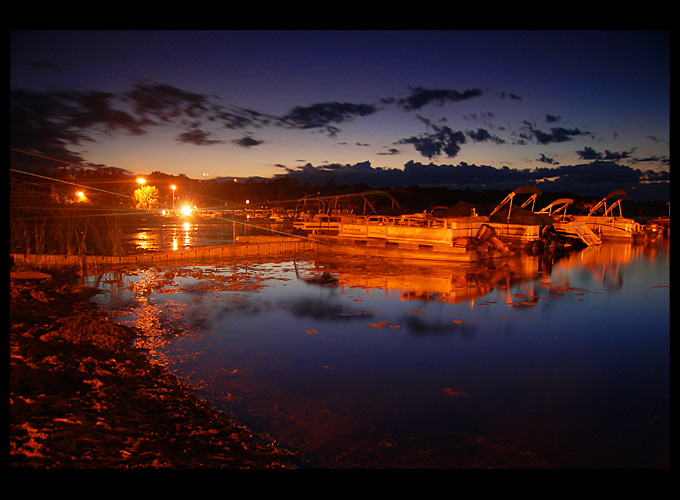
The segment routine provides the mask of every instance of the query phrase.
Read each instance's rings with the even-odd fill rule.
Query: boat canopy
[[[533,212],[535,201],[538,196],[542,194],[541,190],[535,186],[523,186],[516,189],[512,192],[493,210],[489,216],[490,221],[516,224],[537,225],[551,224],[553,222],[552,217],[546,214],[538,214]],[[516,195],[530,194],[527,200],[518,207],[513,207],[513,201]],[[531,209],[527,211],[526,207],[531,203]]]
[[[351,207],[351,202],[352,198],[361,198],[363,202],[363,214],[366,215],[366,208],[369,207],[374,214],[378,213],[373,205],[377,203],[369,201],[369,197],[383,197],[388,199],[390,203],[390,210],[401,209],[401,207],[395,198],[390,193],[379,190],[371,190],[358,193],[350,193],[332,197],[328,204],[328,212],[337,211],[341,201],[345,198],[348,208]]]
[[[526,207],[529,203],[532,203],[532,210],[533,208],[533,203],[535,203],[535,199],[541,194],[542,194],[541,190],[534,186],[523,186],[514,190],[502,200],[495,209],[491,212],[490,217],[494,215],[498,211],[507,204],[511,207],[513,203],[515,196],[519,195],[528,194],[530,195],[526,201],[521,205],[522,208]]]
[[[316,207],[316,213],[329,213],[337,212],[344,210],[349,212],[353,210],[351,202],[353,198],[361,198],[363,205],[363,214],[366,215],[366,209],[369,208],[374,214],[378,214],[375,208],[376,201],[371,202],[368,197],[385,197],[390,201],[390,210],[401,209],[401,207],[395,198],[390,194],[384,191],[378,190],[363,191],[365,192],[327,196],[309,195],[299,199],[296,208],[296,214],[306,210],[308,205]],[[346,203],[347,209],[340,209],[344,200]]]
[[[526,225],[546,225],[553,224],[554,220],[551,215],[544,213],[536,213],[521,207],[513,207],[509,204],[508,204],[493,212],[493,214],[489,216],[489,221],[491,222]]]
[[[622,216],[621,203],[627,195],[626,191],[622,190],[614,190],[606,196],[592,208],[588,214],[589,216],[594,215],[601,207],[604,211],[603,216],[613,216],[613,211],[618,205],[619,211],[619,216],[623,217]],[[608,208],[607,206],[607,201],[619,197]]]
[[[442,208],[437,210],[433,209],[433,214],[444,217],[463,217],[470,216],[474,212],[480,215],[490,212],[490,206],[463,201],[459,201],[454,205],[447,208]]]
[[[537,212],[538,213],[546,213],[549,215],[556,215],[561,211],[565,212],[561,215],[566,215],[566,210],[568,206],[572,204],[574,200],[570,198],[561,198],[555,200],[547,206]]]

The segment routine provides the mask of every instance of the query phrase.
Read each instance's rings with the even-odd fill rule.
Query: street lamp
[[[173,196],[172,207],[174,209],[175,198],[175,194],[176,186],[174,185],[169,186],[171,187]]]

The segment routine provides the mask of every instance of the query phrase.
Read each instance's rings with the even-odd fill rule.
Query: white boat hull
[[[576,223],[582,222],[603,240],[626,240],[631,241],[642,234],[642,228],[640,224],[630,219],[619,217],[593,216],[573,216],[572,221]]]

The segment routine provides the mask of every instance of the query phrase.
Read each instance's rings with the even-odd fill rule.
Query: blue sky
[[[50,147],[39,142],[40,133],[22,134],[17,119],[10,146],[86,164],[111,166],[142,174],[156,170],[202,179],[346,172],[348,177],[360,167],[382,174],[427,165],[451,167],[463,164],[522,170],[552,168],[562,174],[568,166],[614,161],[619,166],[670,178],[670,33],[662,31],[243,31],[15,31],[10,33],[10,87],[13,103],[23,99],[16,109],[24,109],[39,96],[49,96],[51,105],[61,99],[51,120],[61,126]]]

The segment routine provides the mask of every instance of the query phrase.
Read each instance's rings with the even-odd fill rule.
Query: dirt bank
[[[132,329],[112,322],[88,300],[97,290],[79,286],[75,273],[52,274],[48,277],[10,273],[10,468],[293,468],[291,454],[255,437],[245,428],[232,422],[186,388],[168,371],[149,362],[142,352],[129,346],[136,332]]]

